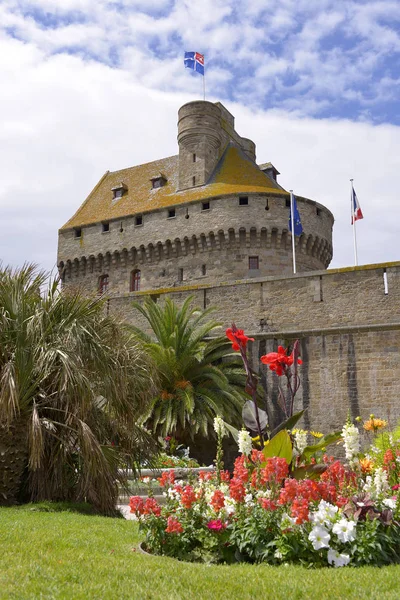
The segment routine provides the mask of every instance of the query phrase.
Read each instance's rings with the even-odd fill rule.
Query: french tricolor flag
[[[362,219],[363,219],[363,214],[354,188],[352,186],[352,211],[351,224],[354,224],[357,220]]]

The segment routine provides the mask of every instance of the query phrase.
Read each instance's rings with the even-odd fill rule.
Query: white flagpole
[[[203,55],[203,67],[204,71],[203,78],[203,99],[205,102],[206,97],[206,93],[205,76],[205,55]]]
[[[354,254],[355,266],[358,266],[357,242],[356,233],[356,224],[354,208],[354,196],[353,179],[350,179],[351,185],[351,215],[353,230],[353,236]]]
[[[296,265],[295,248],[295,244],[294,223],[294,217],[293,196],[293,190],[290,190],[290,201],[291,221],[291,225],[292,233],[291,231],[292,239],[292,245],[293,267],[293,273],[296,274]]]

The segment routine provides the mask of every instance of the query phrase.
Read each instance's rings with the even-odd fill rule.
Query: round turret
[[[197,101],[188,103],[181,107],[178,113],[179,174],[179,190],[206,184],[219,158],[222,140],[220,132],[221,128],[221,111],[214,103],[203,101]]]

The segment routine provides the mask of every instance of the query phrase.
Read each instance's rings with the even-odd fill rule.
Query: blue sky
[[[0,108],[5,118],[0,125],[0,175],[3,185],[0,194],[1,223],[0,260],[17,265],[30,258],[49,269],[55,262],[57,229],[70,217],[106,169],[117,169],[176,153],[176,114],[180,105],[202,95],[201,77],[183,68],[183,50],[195,50],[205,54],[207,94],[210,101],[222,101],[235,115],[239,133],[256,141],[259,162],[272,161],[282,173],[281,184],[328,206],[336,216],[334,267],[352,264],[351,233],[348,229],[348,180],[353,176],[365,217],[359,228],[360,263],[400,259],[397,249],[398,196],[400,165],[400,74],[400,1],[324,0],[204,0],[200,3],[183,0],[59,0],[3,0],[0,5]]]

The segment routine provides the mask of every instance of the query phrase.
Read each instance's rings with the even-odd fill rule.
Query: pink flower
[[[219,532],[225,529],[226,528],[226,524],[225,524],[219,519],[215,520],[210,520],[207,524],[208,529],[212,531]]]

